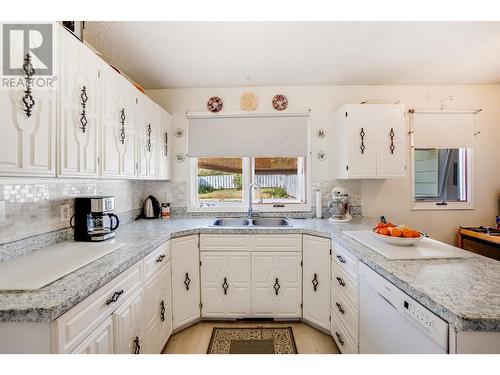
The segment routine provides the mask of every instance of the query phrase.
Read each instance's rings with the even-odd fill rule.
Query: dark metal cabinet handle
[[[360,135],[361,139],[361,143],[360,148],[362,154],[364,154],[364,152],[366,148],[364,144],[364,138],[366,134],[365,135],[364,128],[361,128]]]
[[[394,154],[395,147],[394,143],[394,139],[395,133],[393,128],[391,128],[389,134],[391,143],[389,148],[391,152],[391,154]]]
[[[313,279],[312,278],[313,289],[316,293],[317,289],[317,288],[319,284],[318,277],[316,276],[318,276],[315,272]]]
[[[35,106],[35,102],[32,93],[32,87],[33,81],[32,77],[35,73],[35,70],[31,62],[31,57],[29,53],[27,53],[24,59],[23,68],[25,75],[26,87],[22,101],[24,105],[24,109],[25,113],[28,118],[31,116],[33,107]]]
[[[276,277],[275,282],[274,287],[273,287],[275,291],[275,294],[278,295],[279,293],[280,287],[281,287],[279,283],[279,279],[277,278]]]
[[[157,264],[158,263],[162,262],[165,257],[164,253],[163,255],[162,253],[156,260]]]
[[[227,295],[227,291],[229,287],[229,284],[227,283],[227,279],[225,276],[223,282],[222,286],[224,293],[224,295]]]
[[[186,272],[185,279],[184,283],[186,287],[186,290],[190,291],[189,290],[189,286],[191,281],[189,277],[189,274],[187,273]]]
[[[345,310],[343,309],[342,305],[336,302],[336,306],[338,310],[341,314],[345,314]]]
[[[110,305],[112,303],[117,302],[117,301],[119,298],[124,292],[124,290],[119,290],[114,292],[111,298],[110,298],[106,301],[106,305]]]
[[[146,147],[148,152],[151,152],[151,146],[152,148],[151,141],[151,135],[152,131],[151,128],[151,124],[150,122],[147,126],[147,134],[148,138],[147,140]]]
[[[83,134],[84,133],[85,133],[87,129],[86,130],[87,126],[88,123],[86,115],[86,109],[88,98],[86,87],[85,84],[82,88],[80,97],[81,99],[81,107],[82,107],[80,119],[80,128]]]
[[[165,136],[164,141],[165,141],[164,152],[165,157],[169,156],[168,155],[168,132],[165,132]]]
[[[344,280],[340,277],[336,277],[336,281],[337,280],[339,285],[343,287],[345,286],[345,284]]]
[[[162,300],[160,304],[160,319],[162,322],[165,321],[165,304],[163,300]]]
[[[123,107],[120,112],[120,122],[121,126],[120,131],[120,141],[123,145],[125,142],[126,135],[125,132],[125,121],[126,119],[125,110]]]
[[[340,255],[338,255],[336,256],[341,263],[345,264],[346,262],[344,258]]]
[[[339,342],[342,346],[344,346],[344,342],[342,336],[337,332],[335,332],[335,334]]]
[[[140,354],[141,345],[140,344],[140,340],[138,336],[136,336],[134,340],[134,354]]]

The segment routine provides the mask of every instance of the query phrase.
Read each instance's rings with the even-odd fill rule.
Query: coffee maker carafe
[[[102,241],[115,237],[115,231],[119,225],[119,220],[117,215],[113,213],[114,209],[114,196],[102,196],[100,197],[81,197],[75,198],[75,213],[72,219],[72,226],[74,229],[74,237],[75,241]]]

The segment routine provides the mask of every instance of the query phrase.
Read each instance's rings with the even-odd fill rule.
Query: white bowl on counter
[[[377,239],[381,241],[392,245],[401,246],[411,246],[417,243],[422,240],[425,236],[421,232],[419,237],[412,238],[400,237],[396,237],[385,235],[384,235],[377,233],[373,230],[371,232]]]

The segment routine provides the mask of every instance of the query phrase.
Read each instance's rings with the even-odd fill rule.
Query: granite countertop
[[[500,331],[500,262],[477,255],[461,259],[389,260],[341,232],[345,230],[362,230],[371,228],[376,220],[356,216],[351,222],[334,224],[325,219],[291,219],[293,227],[283,228],[222,228],[210,227],[213,218],[184,218],[178,217],[167,220],[139,220],[120,227],[117,232],[116,241],[126,243],[123,247],[91,263],[36,291],[0,292],[0,321],[13,321],[50,322],[58,317],[144,257],[170,238],[201,233],[288,233],[310,234],[336,240],[361,261],[373,269],[459,330],[474,331]]]

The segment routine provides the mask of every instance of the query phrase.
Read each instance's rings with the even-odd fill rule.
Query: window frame
[[[252,182],[253,166],[252,157],[242,157],[242,202],[220,202],[213,206],[201,207],[198,198],[197,175],[198,169],[197,162],[198,158],[189,158],[189,171],[188,198],[188,203],[187,212],[191,213],[202,212],[246,212],[249,205],[249,199],[248,188]],[[266,213],[285,212],[307,212],[311,211],[311,197],[312,191],[311,186],[310,157],[304,157],[303,167],[304,171],[303,187],[305,196],[305,203],[293,202],[279,202],[259,203],[254,201],[252,204],[254,211]],[[284,205],[282,207],[273,207],[274,204]],[[252,197],[256,196],[255,188]]]
[[[419,202],[415,200],[415,149],[420,147],[411,147],[411,197],[410,195],[412,211],[425,210],[431,211],[432,210],[438,211],[445,210],[470,210],[474,209],[473,198],[473,148],[465,148],[466,152],[466,171],[465,175],[467,186],[466,201],[457,202],[457,201],[446,202],[446,205],[437,205],[436,202],[429,201]]]

